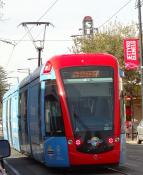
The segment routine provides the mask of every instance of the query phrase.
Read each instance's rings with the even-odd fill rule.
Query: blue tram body
[[[5,139],[9,140],[10,143],[12,147],[13,147],[17,150],[20,151],[19,135],[19,131],[18,114],[18,104],[19,92],[19,88],[17,85],[16,87],[6,93],[3,98],[3,134]]]
[[[66,111],[63,107],[65,105],[65,101],[62,98],[63,94],[62,87],[58,86],[61,82],[59,83],[60,80],[56,65],[54,68],[54,60],[53,62],[53,66],[46,68],[50,70],[47,74],[44,73],[45,65],[38,68],[30,75],[21,81],[14,89],[9,91],[4,95],[3,100],[3,130],[4,138],[9,140],[12,147],[20,152],[30,155],[35,159],[43,163],[47,166],[54,167],[68,167],[72,165],[76,165],[76,163],[70,163],[78,160],[71,160],[74,158],[71,158],[69,152],[73,152],[75,148],[70,146],[75,143],[70,137],[66,130],[68,129],[65,123],[68,123],[68,117],[66,117]],[[84,154],[88,156],[89,162],[93,162],[91,164],[103,164],[99,163],[91,153],[89,154]],[[115,163],[123,162],[124,155],[119,152],[121,160],[115,161]],[[50,111],[54,111],[52,118],[48,118]],[[118,150],[122,149],[117,142],[117,148]],[[87,161],[81,159],[81,165],[88,162],[83,163],[83,161]],[[114,165],[114,161],[113,161],[108,163]],[[80,156],[83,156],[82,153],[79,153]],[[91,74],[92,70],[87,73]],[[108,164],[106,160],[104,164]],[[107,81],[111,80],[108,77]],[[54,93],[54,96],[50,95]],[[49,101],[46,101],[48,97]],[[106,127],[107,130],[110,127]],[[74,157],[75,153],[72,153]],[[61,117],[64,116],[64,119]],[[124,140],[122,144],[124,144]]]
[[[45,80],[49,79],[55,79],[54,70],[51,75],[47,77],[47,76],[40,74],[42,66],[35,70],[31,75],[27,77],[14,89],[9,91],[4,95],[3,100],[3,130],[4,138],[8,140],[13,148],[21,152],[32,156],[32,157],[48,166],[65,167],[69,167],[68,155],[68,151],[67,146],[66,137],[49,137],[45,136],[45,124],[44,113],[45,113],[44,109],[45,103],[44,99],[45,89]],[[53,154],[54,151],[57,154]]]

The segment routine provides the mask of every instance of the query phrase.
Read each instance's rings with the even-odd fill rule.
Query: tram
[[[122,161],[124,159],[123,148],[125,144],[124,137],[124,132],[121,128],[123,124],[123,116],[121,113],[119,79],[119,68],[117,59],[111,55],[110,54],[98,54],[72,54],[55,56],[48,60],[45,65],[37,68],[32,74],[28,76],[13,89],[8,91],[3,98],[3,130],[4,138],[8,140],[13,148],[23,153],[31,156],[35,159],[50,167],[64,167],[92,165],[96,166],[101,165],[119,165]]]

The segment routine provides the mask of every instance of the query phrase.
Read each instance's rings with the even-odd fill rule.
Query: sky
[[[42,59],[44,64],[50,57],[59,54],[66,54],[70,53],[70,49],[73,44],[72,37],[70,36],[81,34],[80,28],[82,28],[82,21],[85,16],[91,16],[93,20],[94,26],[100,30],[111,22],[113,22],[116,20],[126,25],[131,24],[133,20],[134,22],[138,23],[138,10],[135,8],[136,0],[42,0],[38,1],[34,0],[4,0],[5,4],[3,8],[0,11],[3,15],[2,19],[0,22],[0,40],[4,40],[12,42],[11,44],[0,41],[0,64],[7,72],[9,77],[15,77],[7,80],[13,84],[17,83],[17,76],[21,80],[28,73],[21,73],[17,72],[17,69],[30,69],[32,73],[32,71],[36,68],[38,63],[37,59],[29,60],[27,59],[31,58],[35,58],[39,55],[33,44],[28,34],[26,35],[27,32],[24,27],[20,24],[24,22],[50,22],[55,26],[48,26],[46,29],[46,40],[42,54]],[[43,31],[42,26],[33,26],[31,33],[33,36],[33,38],[39,40],[43,35]],[[28,25],[29,29],[31,29],[32,25]],[[15,48],[12,44],[16,44]]]

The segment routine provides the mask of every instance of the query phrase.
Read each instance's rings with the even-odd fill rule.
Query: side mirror
[[[9,141],[8,143],[8,140],[0,140],[0,159],[2,159],[6,157],[9,157],[11,153]]]

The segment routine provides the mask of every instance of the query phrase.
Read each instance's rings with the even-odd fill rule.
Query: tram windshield
[[[73,131],[75,133],[80,132],[91,131],[113,131],[113,123],[114,103],[114,99],[113,76],[114,72],[112,67],[104,66],[92,66],[90,67],[79,67],[65,68],[61,70],[61,74],[63,81],[66,94],[69,111],[72,123]]]

